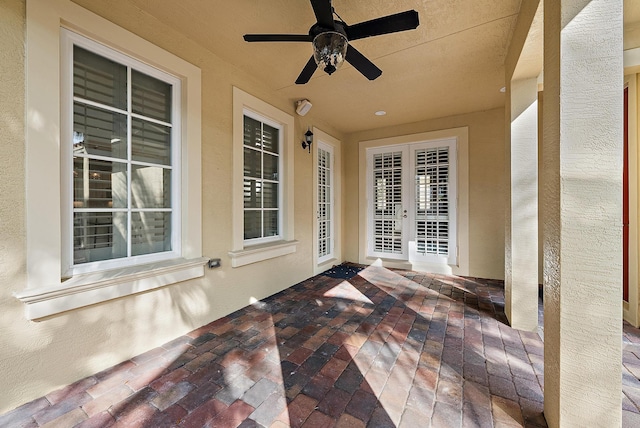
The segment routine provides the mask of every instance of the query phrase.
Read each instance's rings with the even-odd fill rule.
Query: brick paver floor
[[[504,289],[501,281],[434,275],[369,266],[350,279],[319,275],[109,369],[86,378],[0,416],[1,427],[289,427],[511,427],[546,427],[543,411],[543,345],[537,333],[520,332],[507,326],[504,314]],[[640,332],[626,324],[624,328],[623,396],[624,426],[638,426],[640,399]]]

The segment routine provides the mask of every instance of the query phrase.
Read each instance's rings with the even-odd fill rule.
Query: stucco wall
[[[0,372],[3,378],[14,382],[1,384],[4,392],[1,399],[0,412],[11,403],[18,403],[21,397],[25,397],[24,388],[17,385],[17,375],[23,374],[13,369],[13,356],[19,355],[26,364],[21,367],[24,372],[34,360],[23,352],[24,349],[37,349],[39,341],[24,336],[20,333],[29,327],[22,314],[20,307],[12,297],[11,292],[24,285],[26,268],[25,254],[24,199],[24,72],[24,24],[25,6],[21,0],[0,1],[0,142],[1,146],[0,167],[0,258],[0,335],[2,342],[0,349]]]
[[[504,109],[500,108],[482,112],[443,118],[357,133],[348,135],[343,147],[344,155],[344,204],[345,209],[344,226],[344,248],[345,260],[358,261],[359,249],[358,223],[366,218],[365,208],[359,209],[357,196],[358,188],[358,142],[467,126],[469,130],[469,275],[478,277],[500,279],[504,279]]]
[[[206,271],[203,279],[178,284],[31,322],[25,319],[23,305],[12,294],[25,288],[25,200],[24,163],[25,103],[24,54],[25,0],[0,1],[0,121],[2,153],[0,157],[0,237],[0,335],[2,342],[0,349],[0,413],[152,348],[249,304],[251,298],[263,298],[312,276],[312,227],[313,223],[312,156],[294,140],[295,208],[295,237],[299,242],[296,253],[239,268],[231,268],[228,253],[232,248],[232,220],[230,187],[232,182],[232,87],[236,86],[295,117],[295,137],[300,136],[312,125],[341,140],[343,136],[329,125],[314,118],[313,111],[303,118],[295,115],[293,101],[274,96],[271,89],[156,20],[123,2],[116,9],[111,2],[84,2],[98,14],[201,68],[202,72],[202,164],[203,256],[222,258],[222,268]],[[42,177],[43,185],[57,185]]]
[[[504,265],[503,190],[504,110],[500,109],[427,121],[346,136],[314,117],[312,110],[304,119],[294,114],[293,101],[278,97],[270,88],[126,2],[118,3],[76,0],[81,5],[197,66],[202,70],[202,182],[203,256],[222,258],[222,268],[205,271],[204,278],[68,312],[35,322],[25,320],[23,305],[12,295],[26,287],[25,260],[25,101],[24,56],[25,0],[6,0],[0,3],[0,121],[2,153],[0,157],[0,275],[0,391],[0,413],[163,343],[246,305],[254,298],[263,298],[313,275],[313,227],[312,156],[294,141],[295,205],[294,209],[295,237],[299,242],[297,253],[233,269],[227,254],[232,248],[231,186],[232,182],[232,87],[236,86],[295,117],[295,136],[301,136],[309,125],[318,128],[342,141],[342,235],[344,260],[358,261],[358,212],[356,193],[358,189],[358,141],[465,126],[469,127],[470,274],[481,277],[502,278]],[[42,176],[43,185],[55,185]]]

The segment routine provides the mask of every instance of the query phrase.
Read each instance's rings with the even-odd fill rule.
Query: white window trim
[[[325,270],[332,265],[340,263],[342,259],[341,242],[340,237],[342,232],[341,215],[341,142],[337,139],[318,128],[314,127],[312,131],[314,135],[314,142],[317,149],[313,151],[314,155],[313,163],[314,167],[314,213],[318,212],[318,191],[317,187],[318,179],[318,173],[317,169],[318,159],[318,155],[317,150],[321,142],[332,149],[332,172],[333,184],[332,188],[333,192],[333,249],[331,257],[324,260],[318,259],[318,254],[317,247],[319,235],[317,217],[314,217],[313,228],[314,250],[314,273],[319,273]]]
[[[234,86],[233,88],[233,165],[232,210],[233,214],[232,229],[232,249],[229,253],[232,267],[238,267],[278,257],[295,252],[299,241],[294,240],[294,176],[293,172],[294,158],[294,120],[293,116],[282,111]],[[243,139],[244,131],[244,116],[246,112],[252,112],[278,125],[282,128],[281,162],[282,168],[280,181],[281,189],[281,238],[276,241],[254,245],[246,245],[244,238],[244,204],[243,195],[244,143]]]
[[[457,140],[457,250],[457,265],[448,265],[420,262],[413,262],[409,260],[393,260],[368,256],[368,227],[367,222],[368,214],[366,209],[359,212],[359,262],[365,264],[380,262],[385,266],[446,274],[463,275],[469,275],[469,132],[468,127],[454,128],[378,139],[359,142],[359,171],[358,175],[359,189],[359,206],[368,207],[368,198],[367,187],[368,181],[367,158],[367,149],[378,147],[409,144],[422,141],[443,140],[453,138]]]
[[[25,312],[28,319],[34,319],[191,279],[203,276],[206,259],[202,257],[201,192],[201,70],[196,67],[143,39],[67,0],[29,0],[27,4],[26,53],[26,174],[27,288],[15,295],[26,305]],[[62,280],[63,250],[62,230],[62,191],[60,185],[43,186],[41,182],[61,183],[61,163],[53,160],[61,159],[60,147],[61,129],[61,31],[63,27],[88,37],[179,78],[182,83],[182,107],[183,111],[181,127],[182,142],[181,195],[181,242],[182,254],[180,258],[131,267],[78,276],[66,281]]]

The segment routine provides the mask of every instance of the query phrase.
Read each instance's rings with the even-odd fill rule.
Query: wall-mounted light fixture
[[[310,154],[311,150],[311,146],[313,141],[313,134],[309,128],[308,129],[304,135],[304,140],[301,144],[303,149],[307,149],[308,148]]]

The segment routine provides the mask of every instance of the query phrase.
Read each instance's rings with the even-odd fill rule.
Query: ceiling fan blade
[[[312,55],[307,63],[298,77],[295,82],[297,84],[306,84],[310,79],[318,67]]]
[[[351,41],[368,37],[380,35],[409,30],[417,28],[419,24],[418,12],[414,10],[411,10],[375,19],[346,27],[347,38]]]
[[[382,74],[382,71],[368,59],[353,47],[349,43],[346,55],[346,60],[355,68],[366,77],[370,80],[374,80]]]
[[[312,42],[312,38],[309,34],[304,35],[288,34],[246,34],[243,39],[247,42]]]
[[[335,29],[334,19],[333,18],[333,12],[331,4],[331,0],[311,0],[311,4],[313,8],[318,24],[323,27],[331,29]]]

